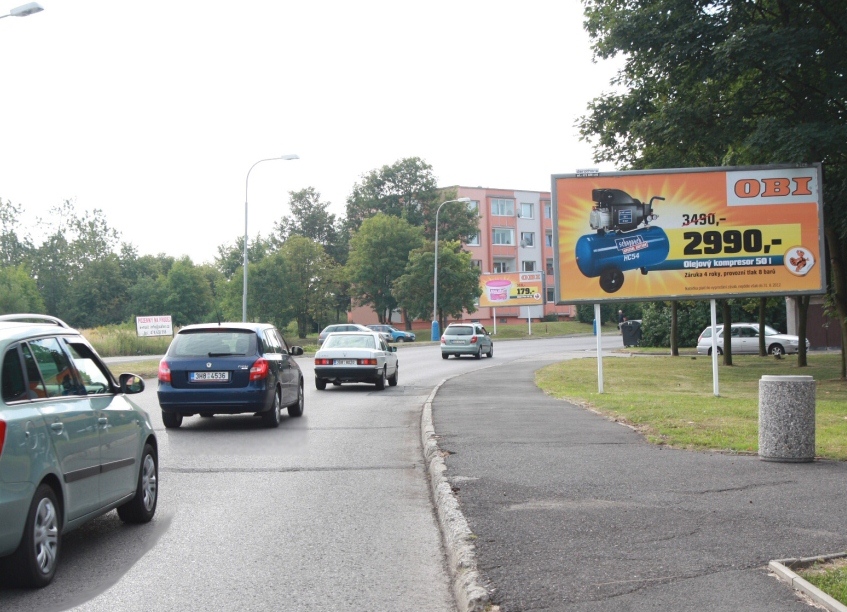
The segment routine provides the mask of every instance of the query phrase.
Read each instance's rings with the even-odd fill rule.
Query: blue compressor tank
[[[649,226],[638,230],[626,232],[614,231],[584,235],[576,242],[575,255],[578,267],[586,277],[596,277],[613,273],[621,276],[620,281],[613,289],[602,287],[609,292],[616,291],[623,280],[620,272],[639,268],[645,275],[649,269],[664,262],[668,255],[670,247],[668,237],[661,227]]]

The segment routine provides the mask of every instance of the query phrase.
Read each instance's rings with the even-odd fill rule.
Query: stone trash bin
[[[759,455],[762,460],[786,462],[810,462],[814,460],[815,450],[815,382],[813,376],[786,375],[763,375],[760,380],[759,389]]]

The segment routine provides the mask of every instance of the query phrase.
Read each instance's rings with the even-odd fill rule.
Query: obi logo
[[[727,172],[727,202],[729,206],[744,206],[770,204],[818,203],[818,179],[816,169],[810,168],[776,170]]]

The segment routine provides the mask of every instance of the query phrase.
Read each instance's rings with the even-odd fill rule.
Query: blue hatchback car
[[[205,417],[221,414],[253,413],[261,418],[266,427],[277,427],[281,421],[281,410],[284,405],[292,418],[301,416],[304,409],[303,374],[293,357],[304,354],[301,346],[289,346],[274,325],[259,323],[215,323],[184,326],[174,338],[159,366],[158,377],[158,398],[166,428],[179,428],[184,417],[198,414]]]
[[[402,330],[400,330],[390,325],[382,324],[374,324],[366,326],[375,331],[390,335],[390,342],[415,342],[416,336],[413,332],[409,332]]]

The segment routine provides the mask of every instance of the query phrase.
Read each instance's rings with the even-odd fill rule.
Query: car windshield
[[[447,335],[466,336],[473,335],[473,328],[469,326],[448,326],[448,327],[445,333]]]
[[[330,335],[324,344],[324,348],[359,348],[374,349],[375,345],[374,336],[367,334],[346,334],[344,335]]]
[[[178,334],[174,339],[168,354],[172,357],[205,357],[239,355],[255,354],[257,349],[255,333],[246,330],[242,331],[228,330],[204,330],[194,332],[190,331]]]
[[[781,333],[771,327],[766,325],[765,328],[765,336],[769,336],[778,335]]]

